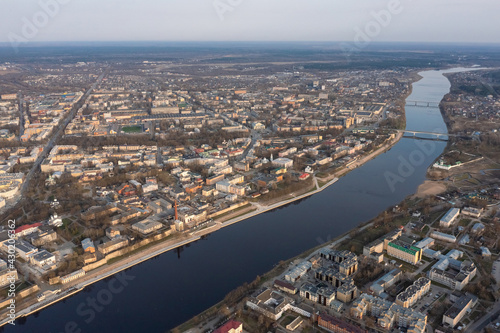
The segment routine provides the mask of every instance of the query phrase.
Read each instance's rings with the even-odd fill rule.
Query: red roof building
[[[302,173],[299,177],[300,180],[305,180],[309,178],[310,176],[310,174],[306,173]]]
[[[43,224],[39,223],[33,223],[35,224],[24,225],[19,227],[15,229],[15,233],[17,237],[21,237],[32,233],[38,230],[38,228]]]
[[[367,331],[357,326],[353,325],[335,317],[333,317],[323,312],[318,318],[318,326],[327,330],[331,332],[340,333],[367,333]]]
[[[241,333],[243,329],[243,327],[242,323],[234,320],[231,320],[225,324],[214,331],[214,333]]]
[[[136,192],[134,188],[130,185],[128,184],[124,184],[117,189],[117,191],[120,195],[127,196],[132,196],[136,194]]]

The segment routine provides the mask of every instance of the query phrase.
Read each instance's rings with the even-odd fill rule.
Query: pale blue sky
[[[20,37],[24,41],[243,41],[352,41],[366,37],[360,36],[359,31],[370,31],[369,41],[488,42],[500,43],[500,21],[497,16],[500,11],[500,1],[495,0],[257,0],[36,0],[3,0],[0,15],[0,42],[10,42],[9,38]],[[399,3],[388,22],[377,23],[372,13],[386,10]],[[62,2],[53,17],[44,14],[41,3]],[[26,27],[38,20],[38,27],[33,31]]]

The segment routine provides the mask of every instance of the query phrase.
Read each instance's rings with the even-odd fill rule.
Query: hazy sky
[[[195,0],[3,0],[0,15],[0,42],[8,42],[13,38],[23,42],[38,41],[250,41],[352,41],[356,40],[387,41],[472,42],[500,42],[500,1],[495,0]],[[391,13],[390,15],[381,15],[377,22],[374,13]],[[44,4],[57,3],[59,8],[51,6],[44,8]]]

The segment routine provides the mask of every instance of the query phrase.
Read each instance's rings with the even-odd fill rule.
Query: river
[[[127,270],[126,274],[132,278],[123,288],[114,288],[112,293],[108,292],[112,278],[98,282],[77,294],[26,318],[18,319],[15,326],[7,325],[1,331],[11,332],[166,332],[218,302],[230,291],[243,283],[252,281],[257,275],[265,273],[281,260],[285,260],[336,237],[369,220],[387,208],[397,204],[414,192],[425,179],[427,167],[442,153],[446,143],[403,138],[393,148],[343,177],[331,187],[311,197],[267,213],[257,216],[223,229],[177,251],[168,252]],[[407,100],[416,101],[440,102],[444,95],[449,92],[450,83],[442,74],[448,72],[457,72],[465,69],[455,69],[443,71],[428,71],[420,73],[423,78],[413,85],[413,91]],[[446,134],[446,127],[438,109],[407,106],[406,111],[407,129],[422,131],[437,131]],[[107,304],[89,312],[88,300],[99,296]]]

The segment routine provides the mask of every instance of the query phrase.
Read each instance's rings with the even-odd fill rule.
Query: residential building
[[[293,167],[293,160],[288,158],[277,158],[272,161],[272,165],[276,167],[281,167],[285,168],[290,169]]]
[[[216,189],[221,192],[235,194],[240,196],[244,196],[245,194],[245,189],[244,187],[233,184],[232,184],[227,180],[223,180],[216,183]]]
[[[480,218],[481,214],[482,214],[483,210],[482,208],[466,207],[464,207],[461,213],[466,216],[469,216],[475,218]]]
[[[389,272],[374,282],[372,284],[370,287],[370,291],[375,295],[380,296],[383,292],[384,294],[385,290],[389,288],[395,284],[400,281],[402,274],[401,270],[397,269],[394,269]]]
[[[377,296],[373,296],[368,294],[362,294],[353,304],[350,311],[351,315],[356,318],[362,320],[367,314],[375,317],[379,326],[388,331],[397,326],[408,328],[408,331],[419,333],[423,333],[426,331],[427,317],[426,315],[412,309],[403,307],[395,303],[383,299]]]
[[[155,177],[147,177],[144,185],[142,185],[142,189],[143,193],[147,193],[158,190],[158,185],[157,181]]]
[[[35,246],[41,246],[57,240],[57,234],[54,230],[49,227],[45,226],[44,231],[42,228],[39,233],[31,237],[31,243]]]
[[[250,308],[260,313],[273,320],[277,320],[281,318],[282,314],[289,309],[291,304],[291,300],[282,296],[279,294],[269,289],[265,288],[255,292],[252,296],[247,299],[246,305]]]
[[[206,185],[213,185],[220,181],[224,180],[225,176],[224,174],[217,174],[219,175],[215,175],[206,179]]]
[[[119,237],[121,234],[120,230],[116,227],[111,227],[107,228],[105,232],[106,232],[106,236],[110,239],[112,239],[116,237]]]
[[[144,220],[134,224],[133,223],[132,228],[133,230],[137,231],[143,235],[146,235],[151,233],[163,227],[163,224],[159,222],[148,219]]]
[[[310,271],[312,267],[311,263],[307,261],[304,261],[298,265],[287,272],[284,277],[286,281],[294,283],[298,280],[309,271]]]
[[[15,229],[15,234],[16,238],[23,237],[30,234],[35,232],[38,231],[40,226],[42,226],[42,224],[40,223],[33,223],[35,224],[30,224],[21,226]]]
[[[467,260],[463,262],[446,257],[440,260],[432,267],[428,273],[429,279],[445,285],[455,290],[461,290],[476,276],[477,270],[476,266],[471,262]]]
[[[85,238],[87,239],[82,240],[81,245],[82,243],[82,247],[84,251],[85,252],[94,253],[95,251],[95,247],[94,242],[89,238]]]
[[[18,274],[16,269],[10,270],[12,269],[4,269],[0,270],[0,287],[3,287],[8,285],[18,280]]]
[[[86,272],[82,269],[81,269],[67,275],[60,278],[60,282],[63,284],[65,284],[75,280],[81,277],[85,276]]]
[[[274,288],[275,288],[293,295],[297,293],[298,291],[298,290],[293,284],[280,280],[275,280],[274,283]]]
[[[349,276],[353,274],[357,271],[358,267],[357,257],[354,253],[347,251],[341,251],[325,248],[321,249],[319,253],[322,258],[332,261],[338,265],[339,272],[344,275]]]
[[[17,253],[18,256],[24,260],[24,261],[29,262],[31,256],[38,252],[38,248],[35,247],[23,240],[17,240],[15,249]]]
[[[460,209],[458,208],[451,208],[440,220],[440,226],[443,227],[447,228],[451,226],[455,221],[457,217],[458,217],[460,213]]]
[[[367,331],[357,326],[353,325],[335,317],[329,315],[325,313],[321,313],[318,317],[318,326],[330,332],[337,333],[367,333]]]
[[[98,246],[98,250],[104,255],[105,255],[128,245],[129,242],[127,238],[123,237],[117,237],[112,240],[99,245]]]
[[[342,285],[337,288],[336,293],[336,299],[344,303],[349,303],[353,301],[358,295],[358,289],[357,287],[352,280],[350,282],[342,284]]]
[[[406,243],[400,240],[395,240],[388,243],[387,254],[394,257],[414,265],[420,261],[422,257],[422,249]]]
[[[410,286],[404,291],[397,295],[396,300],[396,304],[400,305],[407,308],[412,306],[420,299],[429,292],[431,285],[431,280],[425,277],[420,277]]]
[[[213,332],[215,333],[241,333],[243,330],[243,324],[240,322],[231,319],[231,320],[226,323],[222,326],[218,328]]]
[[[452,243],[455,243],[457,239],[456,238],[455,236],[437,231],[433,231],[430,235],[430,237],[440,240]]]
[[[45,250],[41,250],[30,257],[30,263],[35,265],[41,268],[48,269],[52,268],[56,263],[56,256],[51,253]]]
[[[443,324],[446,324],[453,328],[460,322],[469,309],[471,309],[476,305],[478,300],[476,296],[470,294],[466,294],[458,300],[447,310],[443,316],[442,321]]]
[[[300,289],[300,296],[305,299],[326,306],[330,306],[331,302],[335,299],[336,293],[335,289],[328,287],[321,287],[315,286],[309,283],[304,283]]]

